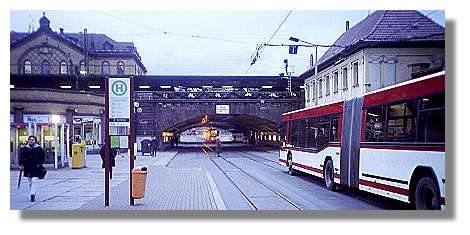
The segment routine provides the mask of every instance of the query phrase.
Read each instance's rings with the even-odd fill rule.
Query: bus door
[[[363,97],[357,97],[344,101],[343,112],[341,141],[340,169],[341,173],[340,184],[354,188],[358,188],[359,184],[359,171],[360,135],[362,115]]]

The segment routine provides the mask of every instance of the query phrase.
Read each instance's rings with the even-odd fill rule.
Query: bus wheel
[[[295,175],[295,170],[293,168],[293,162],[292,157],[288,159],[288,171],[289,175]]]
[[[437,186],[434,181],[431,177],[422,177],[418,182],[416,186],[415,195],[415,206],[417,210],[441,210],[439,191]]]
[[[334,171],[333,164],[331,160],[327,160],[327,161],[324,167],[324,176],[326,190],[327,189],[331,191],[334,191],[335,189],[334,175]]]

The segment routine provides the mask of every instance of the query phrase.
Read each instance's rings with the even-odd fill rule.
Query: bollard
[[[136,199],[140,199],[144,197],[145,195],[147,172],[148,172],[146,167],[143,167],[139,168],[134,168],[131,173],[132,173],[132,198]]]

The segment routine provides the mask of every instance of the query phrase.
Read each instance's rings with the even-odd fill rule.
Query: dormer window
[[[103,49],[106,50],[113,50],[113,45],[107,41],[103,44]]]

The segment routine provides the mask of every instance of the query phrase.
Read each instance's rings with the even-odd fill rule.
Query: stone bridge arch
[[[146,136],[156,136],[160,138],[163,131],[180,133],[192,125],[196,127],[204,115],[209,115],[209,120],[213,125],[218,126],[228,123],[234,126],[238,120],[245,123],[239,123],[239,127],[257,131],[273,131],[278,132],[277,127],[281,120],[282,113],[298,109],[303,106],[303,99],[298,97],[283,99],[233,99],[229,100],[217,99],[156,99],[154,100],[138,99],[138,96],[136,100],[142,108],[142,113],[137,115],[137,135]],[[229,114],[216,114],[216,105],[229,105]]]

